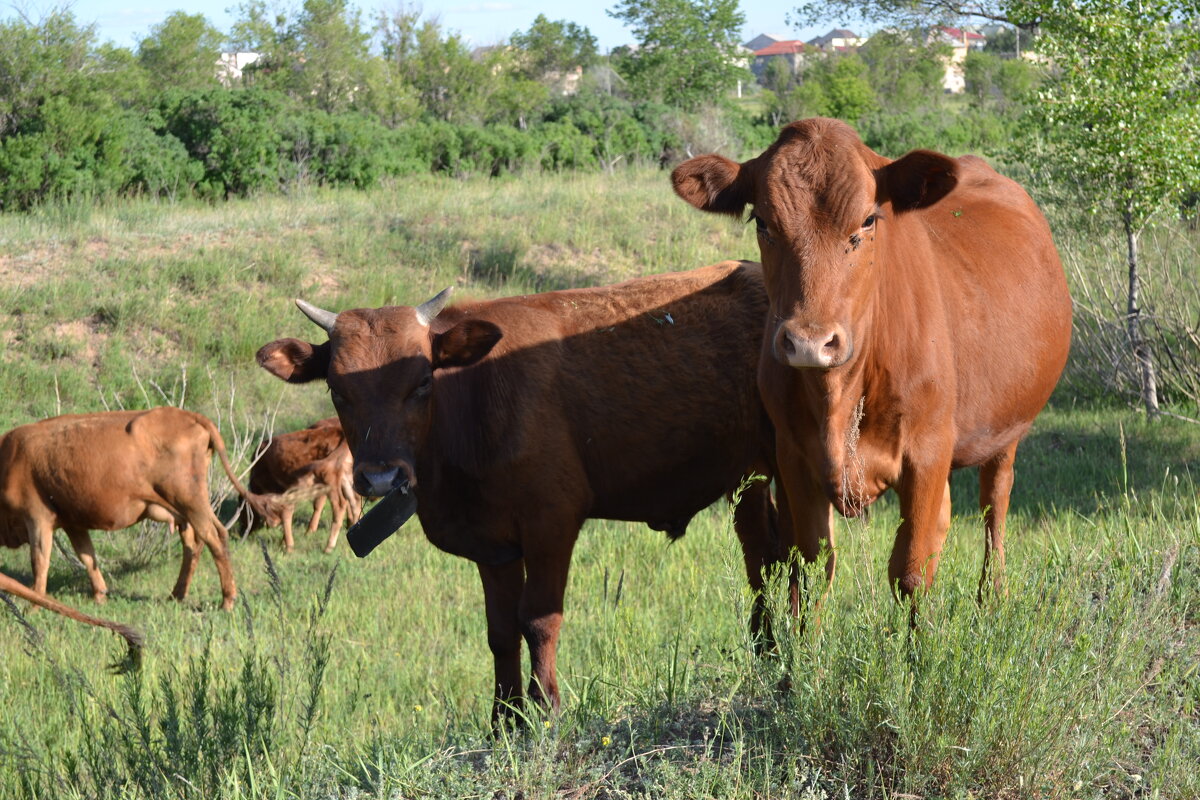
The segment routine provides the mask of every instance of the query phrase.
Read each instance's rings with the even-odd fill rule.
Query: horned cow
[[[696,513],[732,491],[752,472],[772,475],[772,431],[755,386],[755,370],[767,301],[758,264],[727,262],[692,271],[644,277],[608,287],[551,292],[443,308],[447,292],[422,305],[328,312],[299,301],[303,310],[328,333],[329,341],[316,344],[289,338],[261,347],[257,361],[273,375],[294,383],[325,379],[354,457],[354,487],[364,497],[411,491],[425,536],[440,549],[475,561],[481,576],[495,676],[494,719],[521,700],[521,639],[529,646],[532,672],[528,696],[557,709],[560,701],[555,664],[569,564],[580,527],[587,518],[641,521],[678,538]],[[734,512],[750,585],[761,590],[763,570],[777,561],[774,509],[766,481],[751,482]],[[761,605],[751,624],[760,625]]]

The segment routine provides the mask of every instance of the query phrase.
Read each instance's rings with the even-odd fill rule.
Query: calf
[[[54,529],[63,528],[88,573],[96,602],[103,602],[108,589],[96,561],[89,530],[119,530],[146,518],[176,524],[183,546],[182,566],[172,596],[181,601],[186,595],[203,545],[209,546],[220,577],[224,609],[232,608],[237,590],[226,548],[228,534],[210,507],[207,479],[211,451],[215,451],[233,486],[259,514],[275,520],[279,514],[270,500],[247,492],[232,471],[221,435],[213,423],[201,414],[172,407],[162,407],[144,411],[119,411],[61,416],[17,427],[0,438],[0,544],[14,548],[29,543],[35,592],[45,594]]]
[[[340,422],[336,417],[318,421],[304,429],[275,435],[260,447],[248,479],[249,491],[261,494],[283,494],[310,487],[312,493],[300,492],[313,499],[313,513],[308,525],[308,534],[315,533],[327,499],[334,515],[324,552],[333,551],[345,517],[349,514],[351,525],[358,519],[361,503],[350,486],[352,462]],[[290,553],[294,550],[293,519],[296,504],[282,497],[281,512],[285,550]],[[262,517],[256,516],[248,529],[262,525]]]
[[[750,473],[773,474],[772,433],[754,383],[767,299],[757,263],[726,262],[692,271],[639,278],[609,287],[552,292],[442,308],[448,291],[420,306],[326,312],[298,300],[300,307],[330,335],[321,345],[288,338],[261,347],[257,361],[275,376],[294,383],[325,379],[354,457],[354,486],[365,497],[412,491],[424,533],[437,547],[476,562],[482,581],[495,677],[494,719],[521,699],[521,638],[531,649],[530,697],[557,709],[560,702],[555,663],[570,557],[582,523],[589,518],[641,521],[678,538],[694,514],[738,488]],[[777,561],[774,509],[766,481],[753,481],[743,495],[734,516],[751,587],[761,590],[764,569]],[[751,624],[759,626],[760,605]]]

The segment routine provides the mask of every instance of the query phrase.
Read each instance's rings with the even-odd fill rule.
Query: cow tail
[[[199,420],[209,433],[210,441],[210,449],[217,454],[227,476],[234,488],[250,507],[253,513],[263,518],[270,525],[278,524],[280,513],[279,506],[268,497],[250,492],[238,479],[228,459],[223,438],[214,423],[206,417],[197,414]]]
[[[9,576],[0,574],[0,591],[20,597],[34,604],[83,623],[108,629],[120,635],[127,643],[128,650],[125,660],[117,665],[113,665],[114,670],[121,672],[140,669],[141,663],[141,656],[144,639],[143,634],[129,626],[87,615],[35,591]]]

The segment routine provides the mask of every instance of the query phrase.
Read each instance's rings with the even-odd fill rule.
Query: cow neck
[[[490,354],[480,362],[471,366],[438,370],[430,400],[430,420],[428,436],[417,457],[418,485],[429,483],[435,487],[450,474],[481,478],[490,467],[505,460],[506,446],[516,422],[510,399],[503,386],[507,385],[495,360]]]
[[[878,328],[873,324],[879,299],[877,293],[854,327],[861,334],[856,341],[856,353],[848,365],[825,372],[803,371],[796,376],[803,386],[804,402],[812,411],[817,434],[808,446],[819,449],[819,477],[831,501],[842,515],[856,516],[883,491],[877,475],[879,465],[869,463],[874,447],[861,447],[864,439],[870,439],[878,433],[878,421],[872,413],[872,406],[878,407],[877,397],[890,393],[887,376],[876,359]]]

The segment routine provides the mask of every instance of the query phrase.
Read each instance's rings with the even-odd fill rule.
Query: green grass
[[[756,658],[745,628],[750,604],[726,505],[700,515],[677,544],[636,524],[590,522],[572,563],[559,665],[565,705],[557,719],[533,718],[530,733],[490,736],[491,670],[478,577],[471,563],[435,551],[412,522],[365,560],[319,552],[324,535],[299,539],[296,555],[282,556],[276,531],[231,546],[241,597],[233,613],[220,613],[216,573],[206,555],[185,604],[165,599],[177,572],[178,546],[159,525],[94,535],[111,591],[106,607],[91,604],[86,576],[58,551],[51,560],[50,592],[66,602],[142,628],[149,642],[141,673],[115,678],[104,669],[123,652],[119,639],[44,612],[24,613],[36,636],[0,607],[0,797],[278,797],[1185,798],[1200,796],[1200,521],[1200,428],[1171,418],[1152,425],[1122,406],[1100,405],[1067,385],[1019,451],[1009,537],[1007,597],[981,608],[973,600],[983,549],[973,473],[956,474],[952,487],[956,515],[937,580],[914,633],[885,585],[886,563],[899,510],[889,495],[863,520],[838,522],[839,572],[820,624],[801,631],[782,618],[778,653]],[[284,386],[252,365],[256,347],[279,336],[312,336],[312,327],[290,304],[296,295],[333,308],[418,302],[450,283],[482,296],[604,282],[755,254],[744,225],[695,213],[673,197],[662,172],[602,176],[535,177],[489,181],[416,180],[368,194],[323,192],[215,206],[121,205],[0,219],[0,423],[5,428],[60,411],[179,402],[215,417],[242,458],[271,420],[286,429],[332,413],[322,388]],[[1075,281],[1092,281],[1112,265],[1071,231],[1059,235]],[[0,570],[29,582],[28,551],[0,550]]]

